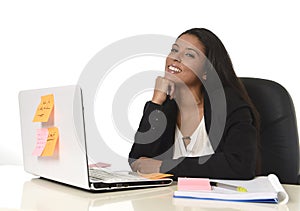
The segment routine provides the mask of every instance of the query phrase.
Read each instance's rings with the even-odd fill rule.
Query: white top
[[[181,157],[198,157],[207,155],[214,154],[214,151],[211,145],[208,135],[206,131],[204,118],[204,116],[196,129],[190,138],[192,139],[186,148],[183,141],[183,136],[181,132],[178,127],[179,126],[176,126],[175,135],[175,147],[174,152],[173,159],[177,159]]]

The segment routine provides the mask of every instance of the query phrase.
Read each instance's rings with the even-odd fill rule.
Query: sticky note
[[[111,164],[100,162],[96,162],[98,163],[90,164],[89,163],[89,167],[102,168],[110,167],[111,165]]]
[[[203,191],[207,191],[211,190],[210,180],[207,178],[178,178],[178,184],[177,182],[178,188],[178,190],[193,191],[199,191],[197,190]]]
[[[58,128],[54,127],[50,128],[48,128],[48,135],[46,144],[42,153],[41,156],[52,156],[55,149],[56,144],[59,138],[59,133]]]
[[[156,173],[145,174],[143,173],[137,172],[139,175],[145,178],[150,179],[160,179],[169,177],[173,176],[172,174]]]
[[[49,94],[49,95],[42,96],[41,99],[40,103],[37,108],[34,117],[33,122],[48,122],[49,118],[54,106],[54,98],[53,94]]]
[[[34,150],[32,154],[32,155],[39,156],[41,155],[46,145],[48,136],[48,129],[46,128],[41,128],[36,130],[36,145]]]

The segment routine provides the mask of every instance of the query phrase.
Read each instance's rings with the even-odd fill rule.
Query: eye
[[[173,53],[177,53],[178,51],[178,49],[172,48],[171,51]]]
[[[195,55],[192,53],[186,53],[185,55],[188,57],[195,58]]]

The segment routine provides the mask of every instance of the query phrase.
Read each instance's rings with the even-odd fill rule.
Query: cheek
[[[187,71],[186,71],[189,76],[193,78],[197,77],[201,77],[203,71],[202,70],[202,66],[198,64],[192,64],[188,66],[186,66],[186,70],[189,70]]]
[[[194,83],[199,81],[199,79],[197,75],[197,72],[188,67],[185,67],[185,72],[184,70],[183,74],[180,75],[180,77],[187,85],[194,84]]]
[[[168,56],[165,61],[165,66],[167,69],[167,65],[170,63],[171,59],[169,56]]]
[[[202,77],[205,71],[204,68],[204,62],[200,61],[202,62],[198,62],[191,65],[191,70],[192,68],[193,73],[199,77]]]
[[[190,71],[188,77],[189,81],[192,82],[199,81],[199,74],[195,73],[194,71]]]

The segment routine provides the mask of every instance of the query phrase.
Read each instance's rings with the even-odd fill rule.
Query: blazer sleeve
[[[174,136],[174,132],[176,120],[177,112],[177,108],[176,104],[174,100],[167,99],[161,106],[150,101],[146,103],[144,108],[143,115],[140,122],[139,127],[135,135],[134,139],[134,143],[129,154],[129,162],[130,164],[135,160],[141,157],[149,157],[157,159],[162,159],[168,157],[172,150],[172,136]]]
[[[235,96],[229,96],[233,98],[228,100],[227,105],[228,105],[226,123],[222,138],[214,153],[210,156],[196,157],[189,157],[177,159],[164,159],[161,168],[161,172],[169,173],[174,175],[174,180],[178,177],[202,177],[230,179],[251,179],[255,176],[257,145],[257,131],[255,127],[251,110],[249,106],[243,101]]]

